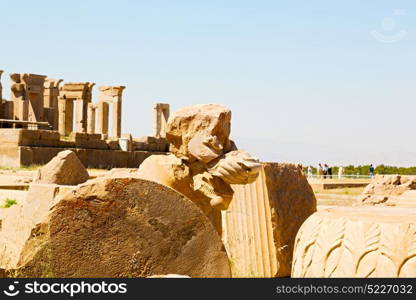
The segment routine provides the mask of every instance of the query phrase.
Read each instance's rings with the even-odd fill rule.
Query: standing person
[[[374,168],[372,164],[371,163],[369,168],[370,178],[374,178]]]
[[[310,178],[312,177],[312,167],[310,166],[308,166],[307,171],[307,177]]]
[[[343,168],[341,165],[338,170],[338,179],[342,179],[343,175]]]
[[[323,171],[323,178],[325,179],[327,177],[328,173],[328,165],[326,164],[324,164]]]
[[[331,166],[327,166],[327,174],[330,179],[332,179],[332,167]]]
[[[323,173],[323,168],[321,163],[319,163],[317,169],[317,178],[321,178],[321,177]]]

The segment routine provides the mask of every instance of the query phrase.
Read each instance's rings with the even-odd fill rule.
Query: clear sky
[[[292,0],[283,1],[203,0],[105,1],[21,1],[0,1],[0,69],[6,70],[2,80],[5,99],[10,95],[8,73],[25,72],[47,75],[52,78],[62,78],[66,81],[88,81],[103,85],[125,85],[123,120],[124,132],[131,132],[135,136],[151,135],[152,103],[169,102],[173,110],[186,105],[200,103],[223,103],[233,110],[232,134],[238,145],[265,161],[342,164],[383,163],[399,165],[416,165],[416,34],[416,1],[357,1]]]

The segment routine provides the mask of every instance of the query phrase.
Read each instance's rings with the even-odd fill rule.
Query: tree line
[[[385,174],[412,175],[416,175],[416,166],[408,167],[404,167],[390,166],[381,164],[376,167],[374,173],[377,174]],[[344,166],[342,167],[344,168],[343,173],[345,175],[369,175],[369,171],[370,165],[360,165],[356,166],[352,165]],[[337,176],[339,167],[335,165],[332,169],[332,174]],[[318,168],[311,166],[313,173],[316,174]]]

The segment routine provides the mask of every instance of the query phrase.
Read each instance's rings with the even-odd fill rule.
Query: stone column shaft
[[[64,136],[66,136],[70,134],[73,130],[73,101],[71,100],[64,99],[60,98],[58,101],[59,124],[58,129],[60,134]]]
[[[76,100],[76,132],[83,133],[85,133],[87,128],[87,110],[88,104],[85,100],[81,99],[77,99],[79,100]]]
[[[153,109],[153,126],[154,136],[157,137],[166,137],[166,127],[170,112],[170,109],[169,104],[161,103],[156,103]]]
[[[88,103],[88,117],[87,122],[88,120],[87,129],[87,133],[92,134],[96,133],[95,132],[96,114],[96,108],[94,104],[90,103]]]
[[[121,136],[121,132],[122,112],[122,103],[121,99],[114,99],[112,103],[112,136],[115,137],[120,138]]]
[[[97,133],[104,134],[108,135],[108,125],[109,111],[109,107],[108,103],[104,101],[100,101],[98,104],[98,114]]]

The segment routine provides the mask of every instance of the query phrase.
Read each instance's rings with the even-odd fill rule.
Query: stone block
[[[20,129],[1,129],[0,132],[0,145],[4,146],[7,145],[12,145],[16,146],[20,145],[22,138],[22,130]]]
[[[61,148],[75,148],[75,142],[66,140],[60,140],[58,143],[58,147]]]
[[[17,167],[21,167],[21,151],[19,146],[11,145],[4,144],[3,142],[4,141],[0,142],[0,166],[5,167],[11,167],[15,168]]]
[[[169,188],[154,182],[133,178],[104,178],[87,182],[61,197],[55,197],[53,203],[40,199],[32,201],[25,206],[16,207],[2,222],[7,226],[0,231],[0,240],[4,246],[0,256],[0,268],[7,269],[6,273],[18,277],[145,277],[161,274],[186,274],[192,277],[231,277],[227,255],[219,236],[210,223],[208,219],[194,203],[181,194]],[[30,215],[25,215],[29,210],[33,211]],[[25,221],[20,219],[25,216]]]
[[[152,143],[156,143],[157,142],[157,138],[156,137],[148,136],[144,136],[139,138],[134,138],[135,143],[136,142],[140,142],[148,144]]]
[[[35,183],[43,183],[65,185],[76,185],[84,182],[89,179],[89,175],[86,169],[82,163],[74,152],[69,150],[66,150],[59,153],[49,162],[37,171],[33,181]]]
[[[58,140],[60,139],[60,135],[58,131],[45,130],[41,130],[40,133],[40,139],[43,140]]]
[[[396,175],[377,175],[358,198],[357,203],[359,206],[363,205],[400,206],[402,203],[406,206],[412,206],[416,207],[416,202],[408,201],[406,194],[406,192],[412,191],[416,191],[416,176]]]
[[[360,278],[371,277],[416,277],[416,210],[407,208],[379,207],[334,207],[319,211],[307,219],[297,234],[292,267],[292,277],[356,277]]]
[[[222,212],[223,240],[231,261],[233,277],[283,277],[290,276],[294,243],[296,234],[301,225],[310,215],[316,211],[316,200],[313,192],[300,167],[296,165],[275,163],[264,163],[259,176],[254,183],[243,185],[232,185],[234,196],[228,209]]]
[[[120,148],[118,140],[107,140],[106,142],[109,149],[112,150],[120,150]]]
[[[134,141],[133,144],[133,150],[145,151],[148,150],[148,144],[147,144],[143,142],[138,142]]]

